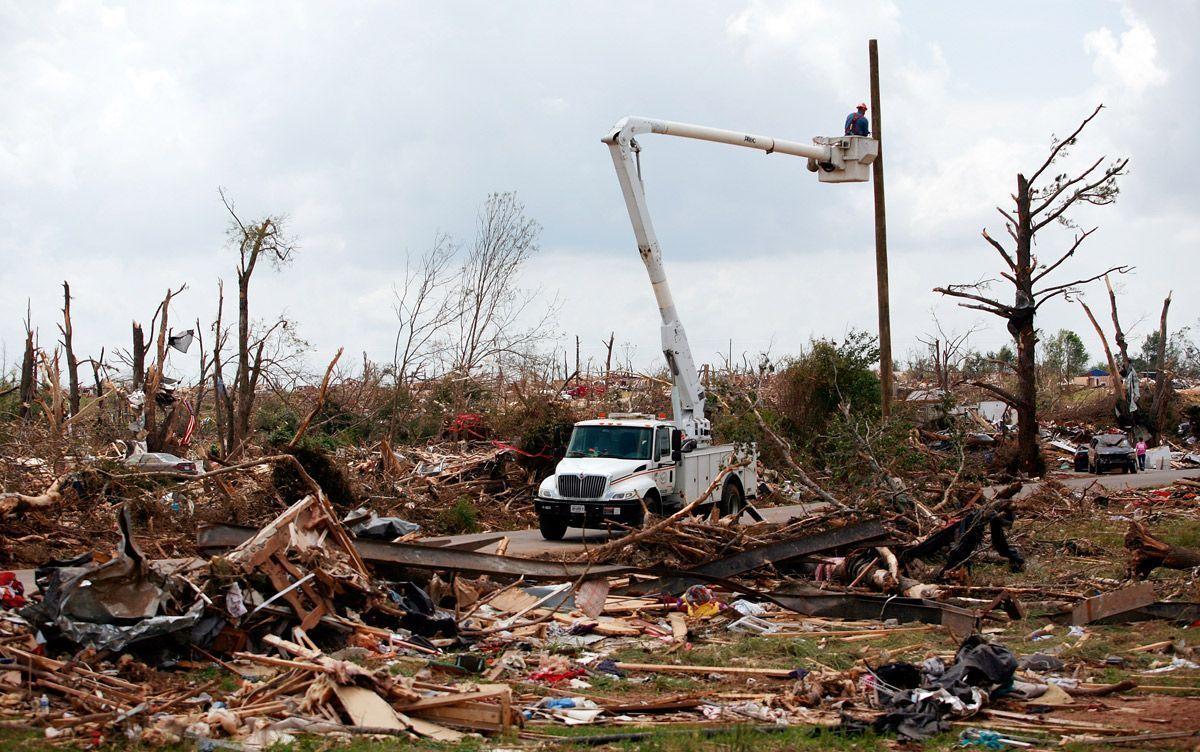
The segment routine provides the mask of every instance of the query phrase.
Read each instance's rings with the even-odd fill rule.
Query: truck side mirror
[[[678,429],[671,429],[671,450],[672,460],[678,463],[681,459],[682,431]]]

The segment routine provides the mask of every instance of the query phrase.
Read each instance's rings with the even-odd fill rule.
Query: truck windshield
[[[651,456],[652,433],[650,428],[623,426],[576,426],[573,431],[566,455],[567,458],[596,457],[623,459],[649,460]]]

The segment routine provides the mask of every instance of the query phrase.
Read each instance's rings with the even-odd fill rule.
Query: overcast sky
[[[130,319],[147,322],[167,286],[188,283],[172,321],[212,320],[217,278],[234,279],[218,187],[224,187],[243,215],[285,214],[301,249],[292,267],[256,274],[252,312],[263,319],[286,311],[322,363],[339,346],[387,360],[394,335],[392,286],[402,275],[406,253],[424,251],[439,231],[469,240],[478,207],[491,191],[516,191],[542,226],[541,252],[524,277],[527,286],[564,303],[556,324],[563,344],[580,334],[586,355],[597,355],[610,330],[640,366],[658,364],[658,319],[602,135],[618,118],[631,113],[799,139],[838,134],[852,105],[868,98],[867,39],[881,40],[894,350],[901,359],[938,316],[947,330],[984,326],[971,340],[978,349],[996,349],[1009,339],[1001,320],[954,306],[930,291],[936,285],[998,276],[998,256],[978,237],[981,227],[1004,236],[995,205],[1008,205],[1017,171],[1037,169],[1054,133],[1066,134],[1099,102],[1107,106],[1071,156],[1070,164],[1127,154],[1132,161],[1117,205],[1077,211],[1079,223],[1101,228],[1055,276],[1063,283],[1126,262],[1138,268],[1119,282],[1122,317],[1136,343],[1156,325],[1162,298],[1173,288],[1172,322],[1196,326],[1200,311],[1197,280],[1195,43],[1200,12],[1195,2],[1117,3],[690,2],[193,3],[0,3],[0,281],[0,333],[9,363],[18,357],[27,298],[44,347],[54,343],[63,279],[72,283],[78,352],[127,346]],[[716,361],[718,351],[793,353],[811,338],[876,326],[871,186],[819,184],[800,159],[677,139],[644,137],[643,172],[672,287],[699,362]],[[1058,299],[1038,314],[1041,329],[1073,328],[1082,334],[1095,361],[1101,350],[1079,307]],[[1042,237],[1039,256],[1055,257],[1068,231]],[[1102,283],[1086,297],[1103,306]]]

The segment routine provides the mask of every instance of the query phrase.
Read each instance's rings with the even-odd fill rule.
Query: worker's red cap
[[[866,104],[865,103],[861,103],[857,105],[857,109],[867,110],[868,108]]]

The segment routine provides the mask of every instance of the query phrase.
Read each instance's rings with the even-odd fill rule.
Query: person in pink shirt
[[[1144,471],[1146,467],[1146,455],[1148,447],[1144,439],[1139,439],[1135,447],[1139,466],[1139,470]]]

